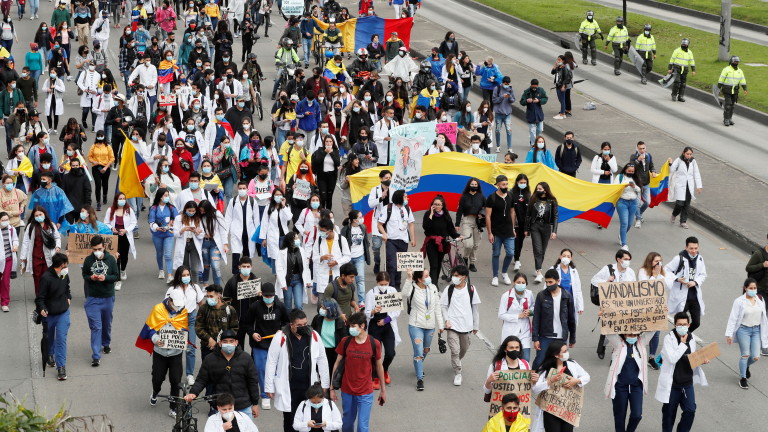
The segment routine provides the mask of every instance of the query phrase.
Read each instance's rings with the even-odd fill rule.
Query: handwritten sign
[[[375,305],[382,306],[381,313],[386,313],[400,311],[404,310],[403,303],[402,294],[399,292],[393,292],[395,293],[377,294],[375,296]]]
[[[448,122],[444,123],[437,123],[436,128],[437,134],[441,134],[441,133],[446,135],[451,144],[455,145],[457,137],[458,130],[456,122]]]
[[[309,200],[311,193],[311,184],[306,180],[297,178],[293,186],[293,200]]]
[[[701,365],[706,361],[710,361],[720,356],[721,352],[720,351],[719,345],[717,342],[713,342],[700,349],[695,351],[688,355],[689,360],[691,368],[695,368]]]
[[[403,189],[408,192],[414,189],[418,186],[421,175],[423,152],[424,154],[423,145],[419,139],[415,139],[398,137],[395,145],[396,151],[394,171],[391,183],[393,190],[398,190]]]
[[[255,297],[261,293],[261,278],[239,282],[237,285],[237,300],[241,300]]]
[[[599,284],[599,293],[602,312],[602,334],[618,334],[637,333],[649,331],[666,331],[668,327],[667,316],[668,311],[666,286],[662,280],[645,280],[647,281],[624,282],[608,282]]]
[[[501,401],[506,394],[513,393],[517,395],[520,401],[520,411],[522,415],[530,418],[531,414],[530,400],[532,388],[531,375],[532,371],[528,370],[507,370],[505,371],[499,370],[499,378],[496,382],[492,383],[491,390],[491,397],[489,418],[494,416],[503,409]]]
[[[90,234],[72,233],[68,236],[67,245],[68,256],[70,264],[82,264],[85,258],[92,253],[92,248],[90,242],[93,237],[98,234]],[[104,240],[104,247],[111,255],[116,255],[117,245],[118,240],[116,235],[100,235]]]
[[[424,257],[422,252],[397,252],[397,271],[420,271],[424,270]]]
[[[304,10],[304,0],[283,0],[281,8],[282,11],[285,16],[297,16],[297,17],[301,16]]]
[[[537,406],[546,412],[576,427],[579,426],[584,396],[582,387],[576,386],[567,389],[563,385],[569,377],[563,373],[563,379],[550,386],[549,390],[542,392],[536,402]]]
[[[163,348],[171,349],[184,350],[186,349],[187,343],[188,332],[184,330],[170,329],[161,329],[158,333],[159,337],[164,343]]]

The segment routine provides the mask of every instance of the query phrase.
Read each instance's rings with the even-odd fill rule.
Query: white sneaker
[[[261,405],[262,409],[266,410],[270,410],[271,408],[271,400],[268,398],[263,398],[262,401]]]
[[[504,284],[509,285],[513,284],[512,283],[510,279],[510,278],[507,273],[504,273],[503,272],[502,277]]]
[[[121,271],[120,274],[121,280],[127,280],[127,273],[125,271]]]
[[[117,282],[115,282],[114,289],[116,291],[120,291],[121,289],[121,282],[119,281]]]
[[[515,261],[514,268],[515,271],[519,271],[521,267],[521,262],[519,261]]]
[[[453,382],[454,386],[461,386],[462,382],[462,375],[460,374],[456,374]]]
[[[567,117],[561,114],[557,114],[559,115],[553,116],[553,119],[561,120],[566,118]]]
[[[622,245],[621,248],[622,250],[629,251],[628,246],[629,245]]]
[[[497,146],[496,149],[496,153],[500,153],[500,147]]]
[[[72,81],[73,79],[73,78],[71,75],[67,77],[67,81]]]
[[[194,375],[193,375],[189,374],[191,375],[187,375],[187,382],[189,386],[190,386],[194,385],[195,381],[195,379]]]
[[[499,282],[498,277],[493,277],[490,285],[495,287],[499,286]]]
[[[165,272],[162,270],[160,270],[158,275],[158,279],[164,279],[165,277]]]
[[[642,225],[642,221],[639,219],[637,219],[634,225],[634,228],[639,229],[640,229]]]
[[[540,273],[538,273],[535,278],[535,283],[541,283],[543,280],[543,275]]]
[[[30,16],[30,20],[34,20],[34,16]]]
[[[170,410],[168,415],[170,415],[168,416],[175,419],[176,417],[176,412],[174,410]]]

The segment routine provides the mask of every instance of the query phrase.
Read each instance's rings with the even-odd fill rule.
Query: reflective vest
[[[626,26],[620,30],[617,26],[611,27],[611,29],[605,43],[610,42],[623,45],[626,43],[629,38],[628,33]]]
[[[637,37],[637,39],[635,43],[635,47],[638,52],[644,52],[644,56],[647,60],[649,57],[649,53],[653,54],[656,50],[656,45],[655,40],[653,35],[647,37],[643,34]]]
[[[682,50],[682,48],[677,48],[673,53],[670,60],[670,65],[675,66],[680,66],[683,70],[687,67],[695,68],[695,63],[692,51],[689,49],[687,52]]]
[[[727,65],[722,71],[719,78],[718,83],[723,86],[730,86],[730,93],[733,94],[737,92],[740,85],[746,88],[746,80],[744,76],[743,70],[739,69],[734,69],[731,65]],[[724,89],[722,90],[726,91],[729,89]]]
[[[585,19],[581,24],[579,29],[579,33],[587,36],[587,41],[591,40],[593,35],[601,32],[600,28],[596,21],[589,22],[591,21]]]

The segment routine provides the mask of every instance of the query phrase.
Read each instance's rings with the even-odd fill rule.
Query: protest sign
[[[237,287],[237,300],[239,300],[256,297],[261,291],[261,278],[240,282],[238,282]]]
[[[408,138],[418,140],[421,146],[421,153],[424,154],[428,151],[429,147],[434,141],[436,137],[436,121],[431,122],[411,123],[395,127],[389,131],[389,135],[392,139],[389,144],[389,165],[394,166],[396,157],[398,155],[396,146],[397,138]],[[380,160],[386,156],[380,155]]]
[[[158,95],[158,102],[160,106],[173,106],[177,105],[177,98],[176,94],[170,93],[160,92]]]
[[[93,236],[98,234],[92,234],[70,233],[67,242],[67,249],[70,264],[82,264],[85,258],[92,253],[92,248],[90,242]],[[117,235],[100,235],[104,240],[104,247],[111,255],[116,255],[117,243]]]
[[[423,253],[419,251],[420,252],[397,252],[397,271],[420,271],[424,270],[424,258]]]
[[[170,329],[161,329],[158,333],[159,337],[164,343],[163,348],[171,349],[184,350],[186,349],[187,343],[188,331],[184,330]]]
[[[495,154],[474,154],[470,153],[471,155],[483,160],[487,162],[493,163],[497,162],[497,155]]]
[[[447,122],[445,123],[437,123],[436,128],[437,134],[445,134],[448,138],[451,144],[455,146],[457,137],[458,130],[456,122]]]
[[[386,313],[400,311],[404,310],[403,303],[402,294],[399,292],[393,292],[395,293],[377,294],[375,296],[375,305],[382,306],[381,313]]]
[[[567,388],[562,385],[571,377],[563,373],[563,379],[550,386],[549,390],[542,392],[537,399],[536,405],[544,411],[576,427],[579,426],[584,395],[583,388],[577,385],[571,388]]]
[[[398,190],[403,189],[407,192],[413,190],[418,186],[421,174],[423,151],[422,146],[419,140],[407,138],[398,137],[395,144],[396,154],[393,177],[391,183],[393,190]]]
[[[294,16],[299,17],[303,14],[304,8],[304,0],[283,0],[281,8],[283,15],[288,16]]]
[[[503,397],[507,394],[512,393],[516,394],[520,401],[520,413],[525,416],[530,418],[531,414],[530,400],[532,388],[531,375],[532,371],[528,370],[499,370],[499,380],[492,383],[491,388],[491,397],[489,418],[493,416],[503,409],[501,402]]]
[[[639,333],[649,331],[666,331],[668,327],[667,318],[668,309],[666,288],[663,280],[644,280],[646,281],[623,282],[608,282],[599,284],[600,305],[602,312],[602,334],[616,334]]]
[[[310,199],[311,193],[311,184],[306,180],[297,178],[294,183],[293,188],[293,200],[302,200],[306,201]]]
[[[713,342],[695,351],[688,355],[689,360],[691,368],[695,368],[701,365],[706,361],[710,361],[720,356],[720,351],[719,346],[717,342]]]

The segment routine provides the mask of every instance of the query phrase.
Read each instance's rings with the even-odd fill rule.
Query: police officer
[[[597,53],[595,40],[595,36],[599,34],[602,39],[602,33],[598,23],[594,19],[594,12],[590,10],[586,14],[586,19],[582,21],[578,32],[581,39],[582,62],[586,65],[587,61],[588,47],[591,51],[591,63],[593,66],[597,64],[597,58],[596,60]]]
[[[687,76],[689,69],[695,77],[695,63],[693,54],[689,47],[689,39],[685,38],[681,42],[681,46],[673,51],[668,67],[668,74],[672,74],[674,70],[677,73],[672,88],[671,96],[673,101],[685,102],[684,95],[686,87]]]
[[[738,101],[739,91],[739,85],[743,88],[745,96],[747,93],[747,86],[743,71],[738,68],[740,60],[738,56],[732,56],[729,61],[729,65],[722,70],[718,81],[718,86],[721,90],[725,98],[724,105],[723,122],[726,127],[735,124],[732,120],[733,111],[735,105]]]
[[[616,25],[610,29],[608,37],[605,40],[605,48],[608,48],[609,43],[612,44],[614,59],[614,75],[621,75],[620,69],[625,51],[628,47],[628,43],[629,37],[627,29],[624,25],[624,19],[621,17],[616,17]]]
[[[635,43],[635,47],[638,53],[644,60],[643,67],[641,71],[641,83],[645,85],[647,82],[646,74],[652,72],[653,68],[653,61],[656,57],[656,45],[654,37],[651,33],[652,28],[651,24],[645,24],[643,33],[639,35]]]

